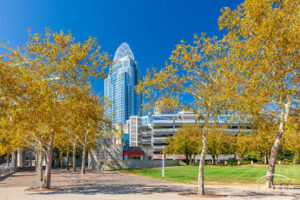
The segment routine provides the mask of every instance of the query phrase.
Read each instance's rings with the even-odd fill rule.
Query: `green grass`
[[[252,166],[254,165],[244,165],[242,166],[205,166],[205,183],[208,184],[263,184],[265,179],[258,179],[266,175],[267,167],[266,165]],[[196,166],[178,166],[174,167],[165,167],[165,178],[161,178],[161,168],[152,168],[130,169],[124,169],[119,171],[132,174],[154,178],[184,183],[197,183],[198,167]],[[275,176],[275,184],[287,184],[300,185],[300,166],[288,166],[276,166],[275,174],[279,174],[285,176],[289,178],[289,180],[281,177]]]

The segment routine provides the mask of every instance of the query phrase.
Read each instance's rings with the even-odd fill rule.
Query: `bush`
[[[237,159],[235,158],[229,158],[228,160],[228,164],[234,166],[232,165],[237,165]]]
[[[258,162],[258,159],[255,157],[257,156],[252,155],[248,155],[244,160],[249,162],[250,164],[252,160],[255,164],[256,163]]]

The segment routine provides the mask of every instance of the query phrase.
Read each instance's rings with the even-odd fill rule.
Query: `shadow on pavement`
[[[132,184],[128,185],[118,184],[104,185],[87,184],[83,185],[73,185],[66,187],[59,187],[64,190],[59,191],[47,192],[43,192],[31,193],[31,195],[46,195],[63,194],[70,193],[75,194],[94,195],[98,193],[114,195],[125,194],[142,194],[163,193],[173,193],[192,192],[196,192],[190,189],[188,189],[188,190],[182,187],[170,186],[163,185],[161,186],[156,185],[150,186],[152,185],[138,184]]]
[[[25,192],[29,195],[35,196],[36,195],[43,195],[41,196],[60,194],[81,194],[85,195],[106,194],[112,195],[133,194],[142,194],[149,195],[147,194],[172,193],[195,193],[197,189],[196,185],[181,184],[160,180],[143,177],[108,171],[97,171],[89,172],[85,175],[81,175],[77,172],[55,169],[52,174],[52,186],[63,190],[58,190],[43,192],[42,191],[36,192]],[[277,198],[300,199],[300,188],[295,186],[293,191],[281,190],[262,190],[258,189],[253,186],[221,186],[207,185],[206,190],[207,194],[220,194],[237,199],[256,199],[267,198],[272,199]],[[22,172],[24,173],[17,172],[15,176],[6,181],[7,186],[12,187],[30,187],[30,183],[34,187],[36,186],[36,182],[31,181],[35,179],[35,173],[31,172]]]

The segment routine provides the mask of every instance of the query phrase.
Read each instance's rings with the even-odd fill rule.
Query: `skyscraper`
[[[128,120],[130,116],[134,115],[138,115],[140,110],[141,104],[141,95],[137,95],[134,88],[138,83],[140,79],[139,71],[137,66],[137,62],[135,61],[134,56],[128,44],[124,42],[117,50],[114,56],[113,63],[110,67],[108,77],[104,81],[104,96],[112,102],[112,106],[106,109],[106,113],[113,121],[113,123],[120,123],[125,124],[126,120]]]

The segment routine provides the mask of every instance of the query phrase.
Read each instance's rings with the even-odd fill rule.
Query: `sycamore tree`
[[[18,75],[23,72],[14,66],[6,65],[3,57],[0,57],[0,78],[1,76],[0,83],[0,155],[7,154],[7,159],[9,162],[9,157],[11,153],[26,146],[21,138],[14,137],[18,131],[15,126],[15,116],[17,108],[17,104],[16,103],[17,99],[22,92],[22,88],[15,87],[16,85],[20,85],[21,81],[18,79]]]
[[[45,155],[46,168],[43,180],[43,188],[50,188],[54,140],[64,131],[63,127],[66,122],[64,115],[67,113],[67,107],[63,104],[68,99],[70,88],[75,85],[79,87],[86,85],[91,77],[104,78],[104,72],[108,62],[108,55],[101,51],[95,39],[90,37],[83,43],[75,42],[71,34],[62,32],[57,33],[47,30],[45,36],[38,34],[30,35],[27,44],[20,48],[20,51],[15,51],[8,55],[4,65],[9,68],[13,69],[16,73],[12,76],[5,68],[2,72],[4,77],[9,76],[13,78],[1,82],[1,95],[16,106],[14,113],[15,117],[10,119],[14,122],[16,128],[18,129],[16,137],[24,139],[28,143],[34,146],[39,146]]]
[[[70,144],[68,138],[69,140],[68,136],[64,130],[64,126],[62,126],[61,132],[57,133],[57,138],[59,138],[59,140],[54,140],[54,142],[53,146],[58,150],[59,154],[59,166],[62,168],[64,168],[63,156],[65,152],[66,153],[66,155],[68,151],[69,153],[70,148]],[[67,163],[66,168],[68,164],[69,163]],[[67,111],[68,113],[68,110]]]
[[[61,139],[59,140],[55,140],[54,146],[59,149],[60,157],[60,163],[62,168],[63,168],[63,164],[62,166],[63,160],[63,155],[65,152],[66,156],[66,169],[69,170],[70,170],[70,153],[73,147],[73,145],[72,141],[76,139],[75,138],[71,138],[69,132],[66,131],[66,127],[68,127],[71,123],[69,118],[65,120],[67,121],[66,122],[62,129],[61,133],[58,137]],[[70,110],[67,110],[65,117],[69,117],[71,113]],[[74,131],[73,129],[72,131]]]
[[[274,143],[272,147],[266,179],[266,187],[271,188],[273,184],[276,161],[281,142],[286,130],[286,124],[290,115],[290,111],[292,107],[298,106],[299,100],[299,78],[300,70],[299,66],[300,26],[300,20],[299,11],[300,5],[298,0],[246,0],[234,10],[227,8],[223,8],[219,23],[220,29],[225,29],[228,33],[226,36],[229,42],[230,53],[228,55],[228,61],[232,70],[232,82],[236,84],[236,95],[233,100],[234,104],[239,106],[238,111],[244,112],[254,117],[258,114],[262,113],[274,116],[279,122],[275,136]]]
[[[86,154],[90,149],[94,148],[100,136],[101,136],[107,131],[111,129],[112,127],[111,121],[105,117],[104,113],[104,109],[107,103],[104,99],[99,96],[94,94],[90,84],[80,85],[82,86],[74,85],[69,91],[69,97],[65,104],[67,111],[65,114],[66,122],[63,127],[64,130],[61,138],[64,138],[64,141],[58,141],[62,148],[67,149],[67,162],[68,160],[68,151],[72,149],[73,159],[73,171],[76,171],[76,153],[78,149],[82,150],[82,159],[81,174],[85,174],[85,166]]]
[[[239,156],[240,158],[241,164],[243,164],[244,160],[246,155],[252,152],[253,152],[254,148],[254,135],[253,137],[252,133],[242,133],[244,132],[240,133],[236,136],[235,145],[235,154]]]
[[[77,104],[80,98],[81,98],[79,94],[78,87],[74,87],[69,93],[70,95],[68,99],[65,103],[65,107],[67,107],[67,111],[69,111],[65,113],[66,120],[63,129],[65,136],[66,136],[65,141],[63,141],[64,146],[67,150],[67,168],[68,170],[69,156],[69,151],[72,151],[72,170],[76,172],[76,158],[77,148],[78,144],[77,137],[79,133],[78,126],[78,115],[80,115],[79,111],[77,109]]]
[[[262,116],[257,118],[257,122],[255,122],[256,127],[254,133],[254,141],[255,147],[254,147],[257,154],[264,156],[264,163],[267,164],[271,153],[271,149],[274,142],[274,135],[276,132],[276,127],[278,126],[276,122],[271,116],[267,117],[266,116]]]
[[[103,135],[106,130],[110,129],[112,125],[110,120],[105,117],[104,113],[105,103],[103,99],[98,96],[93,94],[93,92],[89,86],[84,88],[80,88],[81,90],[76,93],[76,98],[73,100],[76,102],[72,110],[74,110],[74,119],[77,126],[75,130],[75,135],[73,135],[78,146],[82,147],[82,161],[81,174],[85,174],[85,167],[86,154],[89,150],[93,148],[101,136]]]
[[[226,133],[225,131],[226,127],[224,126],[220,126],[216,123],[210,127],[208,137],[208,153],[211,154],[212,158],[212,164],[217,164],[218,160],[218,156],[221,154],[231,154],[233,151],[233,145],[235,142],[235,135],[231,133],[227,134]]]
[[[292,116],[287,123],[287,128],[286,132],[284,145],[286,148],[294,153],[294,161],[293,159],[294,164],[299,163],[300,157],[300,125],[299,116]]]
[[[194,155],[196,155],[201,152],[201,138],[202,136],[200,131],[201,127],[200,125],[190,124],[185,124],[180,128],[179,128],[177,133],[173,136],[172,137],[168,137],[166,141],[169,144],[165,147],[164,152],[170,154],[184,154],[186,158],[186,162],[188,165],[191,164],[193,154]]]
[[[0,133],[1,131],[0,138],[0,155],[6,155],[7,165],[7,169],[9,166],[10,156],[11,156],[13,152],[19,149],[21,149],[25,147],[25,145],[22,141],[17,138],[11,136],[10,132],[5,132],[7,131],[6,127],[0,127]],[[13,131],[13,129],[8,130],[11,131]],[[6,130],[3,130],[4,129]]]
[[[204,118],[204,124],[202,129],[199,128],[199,132],[202,131],[202,147],[201,156],[199,164],[198,183],[198,195],[204,195],[204,171],[205,157],[207,150],[207,138],[209,126],[209,120],[214,118],[218,115],[225,112],[225,99],[227,91],[224,85],[229,81],[225,79],[227,71],[222,59],[226,56],[226,47],[223,42],[214,37],[212,38],[206,37],[204,33],[200,38],[196,35],[192,44],[188,44],[183,41],[177,45],[175,50],[172,53],[166,66],[158,71],[154,69],[152,71],[148,70],[148,74],[144,78],[137,87],[137,92],[142,93],[149,101],[142,106],[154,108],[158,101],[160,110],[173,110],[179,107],[183,107],[178,100],[183,97],[192,97],[191,103],[184,108],[187,110],[193,110],[197,116]]]

